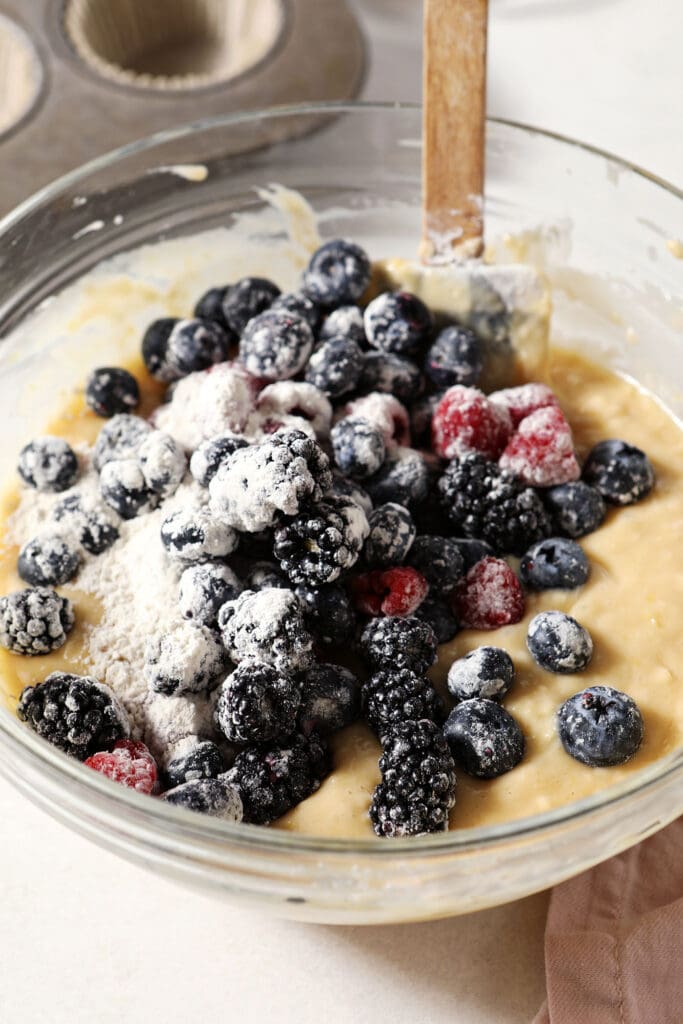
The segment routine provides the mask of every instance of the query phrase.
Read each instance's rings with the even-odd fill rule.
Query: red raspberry
[[[556,406],[550,406],[533,412],[523,420],[507,445],[499,461],[500,468],[516,474],[525,484],[535,487],[548,487],[576,480],[580,475],[580,468],[575,455],[571,430],[561,410]]]
[[[520,621],[524,615],[525,605],[524,597],[520,583],[514,572],[505,561],[492,557],[486,557],[477,562],[469,571],[455,592],[454,609],[457,618],[464,627],[486,630],[493,629]]]
[[[532,382],[527,384],[498,391],[489,395],[490,401],[507,410],[511,417],[513,426],[516,428],[522,420],[537,410],[546,407],[559,405],[557,398],[552,390],[545,384]]]
[[[448,390],[436,407],[432,421],[432,440],[434,449],[440,456],[450,459],[477,452],[492,460],[496,460],[504,448],[512,432],[510,415],[504,407],[493,404],[479,389],[456,384]]]
[[[120,740],[115,743],[111,752],[98,752],[84,761],[85,765],[103,774],[114,781],[142,793],[151,794],[156,786],[158,773],[155,761],[145,744],[128,740]]]
[[[413,568],[405,567],[398,567],[385,570],[375,570],[359,576],[352,580],[351,587],[355,605],[362,613],[374,616],[382,614],[390,616],[409,616],[416,610],[425,598],[429,590],[429,584],[423,575]]]

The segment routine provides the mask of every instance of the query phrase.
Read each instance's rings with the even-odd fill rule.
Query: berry
[[[143,440],[138,450],[138,461],[147,487],[163,500],[174,494],[185,476],[187,464],[185,453],[172,436],[156,429]]]
[[[44,655],[63,646],[74,624],[74,614],[71,602],[50,589],[38,588],[18,591],[0,598],[0,645],[9,651],[24,655]]]
[[[257,415],[261,422],[261,429],[267,433],[273,433],[289,422],[292,427],[311,428],[316,437],[324,438],[328,436],[333,412],[332,407],[327,397],[313,385],[303,381],[288,381],[275,382],[266,386],[260,393],[257,400]],[[300,423],[305,420],[305,426]]]
[[[544,494],[544,501],[560,531],[574,539],[587,535],[597,529],[603,523],[606,513],[605,503],[599,492],[583,481],[574,481],[548,489]]]
[[[509,415],[502,407],[495,405],[477,388],[454,385],[444,394],[434,412],[432,420],[432,443],[436,454],[447,459],[460,458],[471,453],[479,453],[489,459],[497,460],[513,432]]]
[[[293,731],[300,700],[300,688],[291,677],[262,662],[245,660],[226,679],[221,686],[215,712],[216,725],[229,741],[244,744],[267,743],[287,736]]]
[[[194,779],[165,792],[161,798],[168,803],[190,811],[208,815],[232,823],[240,823],[243,819],[242,802],[237,788],[224,777],[216,779],[210,778]]]
[[[531,547],[522,558],[520,564],[520,576],[523,583],[533,589],[539,590],[557,588],[571,589],[583,585],[588,579],[590,567],[587,557],[579,545],[573,541],[559,537],[542,540]]]
[[[385,443],[389,448],[398,445],[410,445],[409,415],[407,409],[392,395],[379,392],[372,392],[347,403],[343,410],[345,416],[365,419],[381,430]]]
[[[358,382],[358,389],[362,394],[375,392],[391,394],[402,402],[412,402],[419,392],[422,382],[419,368],[414,362],[388,352],[370,351],[364,354],[361,374]]]
[[[366,481],[366,488],[374,504],[379,505],[389,502],[393,502],[412,509],[420,505],[427,497],[429,490],[429,474],[427,464],[419,452],[410,448],[397,448],[377,473]]]
[[[379,470],[386,458],[386,448],[384,438],[380,429],[368,420],[357,416],[350,416],[339,421],[330,433],[335,462],[341,472],[360,479],[371,476]]]
[[[429,590],[429,585],[425,579],[417,570],[409,567],[396,567],[384,570],[375,570],[356,577],[351,584],[352,593],[356,607],[361,612],[368,615],[408,616],[413,614],[425,598]]]
[[[212,287],[204,293],[197,302],[193,311],[193,316],[202,320],[215,321],[225,332],[230,330],[224,316],[222,306],[230,286]]]
[[[293,377],[305,366],[313,347],[314,341],[313,333],[307,321],[296,314],[269,309],[250,320],[242,334],[239,345],[239,359],[247,371],[254,376],[271,381],[287,379]]]
[[[158,777],[157,766],[150,752],[143,743],[129,740],[118,740],[111,751],[97,752],[83,761],[86,766],[104,775],[112,780],[126,787],[148,795],[152,794],[156,786]]]
[[[453,662],[449,670],[447,680],[448,690],[457,701],[468,701],[475,698],[498,701],[511,689],[515,675],[515,668],[511,657],[505,650],[491,646],[483,646],[473,650],[463,657]]]
[[[127,414],[117,414],[102,426],[95,444],[93,462],[96,470],[100,473],[106,463],[116,460],[135,458],[142,442],[152,429],[149,423],[139,417]]]
[[[190,471],[194,479],[204,487],[208,487],[211,480],[215,475],[220,465],[230,457],[237,450],[248,446],[248,442],[242,437],[231,434],[225,434],[203,442],[193,453],[190,460]]]
[[[432,382],[438,388],[449,388],[454,385],[472,386],[477,384],[482,372],[484,360],[484,351],[481,341],[471,329],[460,325],[451,325],[440,331],[427,353],[424,365],[425,372]]]
[[[45,436],[32,441],[21,449],[18,465],[18,472],[27,485],[40,491],[51,492],[61,492],[73,486],[78,474],[78,460],[72,448],[61,437]]]
[[[191,565],[184,570],[180,578],[179,591],[179,607],[182,617],[196,624],[215,627],[219,610],[227,601],[234,600],[242,590],[240,582],[234,572],[228,566],[213,562],[205,562]]]
[[[245,585],[244,589],[257,591],[270,588],[277,588],[290,589],[290,583],[286,576],[278,567],[275,563],[266,561],[260,561],[252,565],[249,573],[245,580]],[[270,547],[272,550],[272,537]]]
[[[117,740],[128,738],[129,724],[127,714],[112,689],[89,677],[54,671],[41,685],[25,687],[21,694],[17,709],[17,716],[40,736],[66,753],[82,761],[95,752],[108,748]]]
[[[210,741],[201,741],[191,747],[187,752],[170,760],[166,769],[166,777],[170,787],[180,786],[186,782],[208,779],[215,779],[224,772],[225,768],[223,757],[217,745]]]
[[[623,764],[633,756],[640,746],[645,731],[641,711],[631,697],[611,687],[596,685],[574,695],[562,704],[557,713],[557,721],[559,737],[566,752],[583,764],[593,767],[608,767]]]
[[[466,573],[479,561],[484,558],[493,556],[495,552],[489,544],[482,540],[466,538],[453,538],[454,542],[458,545],[463,561],[463,571]]]
[[[259,591],[245,591],[235,600],[224,605],[219,612],[219,623],[225,647],[235,664],[245,660],[262,661],[283,672],[295,672],[306,669],[312,662],[313,639],[304,624],[303,613],[299,600],[291,590],[272,588]]]
[[[297,515],[306,502],[317,503],[331,484],[332,478],[327,457],[318,444],[301,431],[292,430],[278,433],[258,444],[236,451],[227,462],[223,462],[210,483],[211,507],[222,520],[240,531],[257,532],[273,526],[280,512],[289,515]]]
[[[177,696],[189,693],[196,693],[210,689],[225,669],[227,661],[225,652],[212,631],[202,626],[181,622],[169,632],[150,638],[145,649],[144,675],[151,691],[169,696]]]
[[[314,333],[318,331],[322,314],[320,307],[310,298],[302,292],[291,292],[279,295],[272,304],[270,308],[275,311],[291,313],[301,317],[306,320]]]
[[[381,737],[388,727],[410,720],[428,719],[439,724],[443,718],[443,703],[429,680],[407,669],[389,669],[375,673],[362,685],[361,696],[363,713],[370,727]]]
[[[525,603],[521,587],[516,575],[507,563],[500,559],[488,557],[481,560],[469,571],[456,590],[454,600],[454,610],[462,625],[467,628],[489,630],[520,621],[524,614]]]
[[[489,399],[496,404],[506,409],[510,415],[515,430],[525,418],[540,409],[558,405],[558,401],[552,390],[546,385],[536,382],[532,382],[520,386],[504,389],[490,394]]]
[[[134,376],[124,369],[111,367],[102,367],[94,370],[87,379],[85,390],[85,397],[87,405],[100,417],[110,417],[116,414],[130,412],[138,406],[140,399],[139,387]]]
[[[437,658],[437,642],[433,631],[429,625],[414,617],[378,617],[371,620],[365,628],[360,639],[360,651],[363,656],[374,669],[379,671],[390,665],[397,670],[408,669],[421,676],[433,665]]]
[[[623,506],[636,502],[647,495],[653,488],[655,480],[653,468],[646,454],[639,449],[621,440],[606,440],[596,444],[587,457],[583,470],[583,479],[598,491],[605,501],[611,504]]]
[[[423,302],[410,292],[399,291],[381,293],[367,305],[364,315],[364,324],[367,340],[372,347],[381,351],[402,355],[412,355],[426,341],[432,326],[431,314]]]
[[[303,276],[303,291],[315,302],[324,307],[344,306],[356,302],[362,295],[369,283],[371,270],[368,256],[361,247],[354,243],[343,239],[334,239],[325,243],[314,252]]]
[[[420,835],[445,831],[448,826],[448,813],[455,802],[456,778],[454,761],[442,732],[432,721],[404,721],[386,730],[382,738],[384,750],[379,762],[382,780],[375,789],[369,814],[376,834],[381,837],[398,837]]]
[[[362,347],[366,345],[366,340],[363,322],[363,312],[357,305],[345,305],[337,308],[328,314],[319,330],[319,339],[323,341],[339,336],[350,338]]]
[[[153,510],[159,504],[159,496],[149,488],[139,461],[135,458],[123,458],[107,462],[102,468],[100,475],[100,492],[105,502],[124,520],[130,520]]]
[[[119,532],[114,515],[108,506],[86,493],[72,492],[54,505],[51,511],[51,520],[59,526],[59,533],[69,533],[89,554],[98,555],[109,549],[119,537]]]
[[[451,712],[444,726],[444,734],[455,760],[460,763],[467,774],[481,779],[492,779],[509,771],[519,763],[524,755],[525,745],[524,737],[516,720],[494,700],[472,698],[461,701]]]
[[[295,734],[283,745],[268,749],[250,748],[238,754],[232,767],[222,778],[236,787],[243,801],[245,822],[256,824],[268,824],[278,818],[317,790],[330,767],[327,751],[322,740],[313,732],[310,736]]]
[[[24,545],[19,554],[18,563],[18,571],[20,578],[34,587],[56,586],[67,582],[75,576],[79,568],[81,558],[69,538],[56,534],[45,533],[38,536]]]
[[[222,308],[224,320],[230,329],[235,335],[240,336],[251,319],[268,309],[280,294],[280,289],[272,282],[266,279],[257,277],[244,277],[227,289]]]
[[[205,506],[180,508],[165,519],[162,524],[160,534],[162,543],[170,557],[184,563],[201,562],[215,558],[223,558],[232,553],[237,546],[238,538],[236,532],[217,517]]]
[[[446,601],[429,594],[413,613],[417,618],[431,626],[439,644],[447,643],[455,637],[459,630],[460,626],[451,608]]]
[[[410,512],[403,506],[393,503],[386,503],[373,510],[368,519],[370,531],[366,540],[363,553],[366,563],[373,567],[385,567],[402,563],[413,545],[416,535],[416,528]]]
[[[155,321],[147,328],[143,337],[141,349],[143,361],[150,375],[156,379],[167,383],[178,379],[178,370],[167,361],[168,341],[170,334],[178,320],[174,318],[163,318]]]
[[[313,732],[326,736],[341,729],[350,724],[358,717],[359,707],[359,684],[353,673],[344,667],[333,664],[324,663],[314,665],[306,671],[302,679],[301,699],[298,716],[298,726],[303,735],[309,735]]]
[[[305,374],[306,380],[333,399],[353,390],[358,383],[363,367],[363,354],[356,342],[349,338],[338,336],[327,340],[314,351],[310,357]]]
[[[590,634],[576,619],[559,611],[544,611],[537,614],[529,624],[527,635],[527,646],[533,658],[540,667],[550,672],[561,674],[571,674],[585,669],[591,659],[593,651],[593,643]]]
[[[512,474],[506,473],[480,455],[470,455],[452,461],[437,484],[443,506],[454,529],[460,535],[486,541],[498,553],[510,553],[521,556],[531,544],[550,534],[551,528],[549,518],[537,494],[531,488],[527,488]]]
[[[561,410],[556,406],[548,406],[532,413],[523,419],[502,453],[499,462],[500,468],[516,474],[523,483],[537,487],[548,487],[576,480],[581,474],[574,450],[571,430]]]
[[[181,319],[174,324],[167,341],[166,362],[175,371],[178,378],[186,376],[191,373],[203,371],[218,363],[225,362],[228,358],[230,346],[230,337],[216,321],[196,319]]]
[[[437,536],[423,535],[416,539],[411,549],[407,560],[409,565],[420,572],[426,579],[431,589],[441,595],[446,595],[452,592],[460,579],[464,574],[464,562],[458,545],[453,539]]]
[[[319,641],[326,644],[346,644],[355,632],[356,617],[350,601],[345,591],[339,586],[313,587],[305,584],[296,587],[295,593],[301,604],[306,625]]]
[[[373,510],[373,503],[366,491],[355,481],[350,478],[343,475],[337,470],[333,470],[332,477],[332,482],[330,487],[328,493],[352,500],[364,510],[368,517]]]
[[[293,583],[306,583],[318,585],[334,582],[346,570],[352,567],[357,561],[368,533],[368,523],[365,513],[355,502],[328,495],[323,502],[291,519],[283,519],[275,531],[273,552],[281,567]]]

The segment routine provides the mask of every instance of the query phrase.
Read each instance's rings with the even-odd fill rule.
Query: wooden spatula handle
[[[446,262],[459,256],[477,256],[483,250],[483,226],[482,203],[484,176],[484,149],[486,82],[487,0],[424,0],[423,113],[423,230],[420,257],[425,262]]]

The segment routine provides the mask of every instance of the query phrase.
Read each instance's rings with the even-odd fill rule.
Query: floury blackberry
[[[288,736],[294,729],[300,698],[300,685],[289,675],[265,663],[246,659],[222,682],[215,713],[216,725],[229,741],[241,744],[251,744],[271,742]]]
[[[70,601],[48,588],[32,588],[16,592],[0,598],[0,645],[16,654],[31,655],[45,655],[63,646],[74,625],[74,611]]]
[[[370,727],[381,737],[389,727],[408,720],[428,719],[438,724],[443,718],[443,704],[431,683],[424,677],[417,675],[409,669],[395,670],[390,668],[373,674],[363,685],[361,690],[363,713]]]
[[[352,567],[358,559],[369,530],[367,519],[363,511],[355,502],[329,496],[314,508],[290,519],[284,519],[275,531],[273,551],[283,570],[294,583],[305,583],[320,585],[334,582],[346,570]]]

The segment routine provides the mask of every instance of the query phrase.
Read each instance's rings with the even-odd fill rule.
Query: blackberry
[[[54,671],[41,685],[25,687],[20,696],[17,712],[18,717],[40,736],[66,753],[82,761],[95,752],[110,748],[116,740],[128,738],[130,729],[127,714],[112,690],[90,677]]]
[[[262,661],[284,672],[295,672],[308,668],[312,662],[313,639],[305,626],[300,602],[291,590],[271,588],[260,591],[245,591],[235,600],[224,605],[219,612],[219,623],[225,647],[232,660],[236,663],[246,660]]]
[[[163,500],[173,495],[180,485],[185,475],[187,463],[184,451],[171,435],[156,429],[142,441],[137,454],[140,467],[147,487]]]
[[[419,368],[411,360],[400,357],[388,352],[369,351],[364,354],[362,369],[358,383],[358,390],[363,394],[377,392],[391,394],[404,403],[411,403],[420,391],[422,380]]]
[[[388,616],[371,619],[365,628],[360,639],[360,649],[363,656],[375,670],[381,670],[390,665],[397,670],[408,669],[421,676],[437,659],[437,642],[433,631],[429,625],[413,616],[404,617]]]
[[[194,745],[186,752],[171,759],[166,768],[166,777],[169,787],[179,786],[187,782],[205,779],[215,779],[225,771],[224,759],[217,745],[210,741],[200,741]]]
[[[379,471],[365,481],[365,486],[374,504],[378,505],[388,502],[393,502],[403,505],[411,510],[425,501],[429,492],[429,473],[427,465],[420,453],[410,448],[400,448],[387,459]]]
[[[355,243],[342,239],[334,239],[325,243],[314,252],[304,273],[302,290],[314,301],[324,307],[344,306],[356,302],[362,295],[370,281],[371,270],[369,258],[362,248]]]
[[[467,327],[456,325],[443,328],[427,352],[424,366],[426,374],[437,388],[449,388],[456,384],[470,386],[477,385],[483,369],[484,353],[481,341],[473,331]]]
[[[135,458],[142,442],[152,429],[149,423],[140,417],[127,414],[117,414],[105,423],[98,434],[94,449],[93,463],[96,470],[100,473],[106,463],[116,460]]]
[[[362,710],[369,725],[381,738],[387,728],[405,721],[425,719],[438,723],[443,720],[443,703],[430,682],[425,677],[417,675],[409,669],[396,670],[392,668],[377,672],[362,684],[361,692]]]
[[[455,759],[460,763],[467,774],[484,779],[492,779],[509,771],[521,761],[525,748],[524,737],[515,719],[506,710],[493,700],[475,698],[462,701],[451,712],[444,726],[444,734]]]
[[[226,323],[236,336],[240,336],[248,323],[251,319],[268,309],[280,294],[280,289],[272,282],[266,279],[257,277],[245,277],[227,289],[222,306],[223,316]]]
[[[381,293],[367,305],[364,315],[364,327],[369,344],[375,349],[399,355],[412,355],[426,341],[432,326],[432,317],[424,303],[413,294],[403,291]]]
[[[286,737],[294,730],[300,699],[300,687],[291,676],[277,670],[272,665],[245,659],[226,679],[221,686],[215,712],[215,723],[222,733],[230,742],[245,744],[267,743]]]
[[[655,480],[653,468],[646,454],[636,447],[621,440],[605,440],[597,444],[590,452],[584,465],[582,475],[585,482],[594,487],[608,503],[621,506],[631,504],[643,498],[652,490]]]
[[[73,486],[78,474],[78,460],[72,448],[61,437],[45,436],[31,441],[21,450],[17,469],[20,476],[27,485],[40,491],[49,492],[61,492]]]
[[[357,305],[344,305],[333,310],[325,319],[319,331],[319,340],[324,341],[334,337],[340,336],[352,339],[362,348],[367,344],[363,322],[363,312]]]
[[[123,519],[128,521],[152,510],[159,504],[159,495],[149,488],[139,461],[135,458],[122,458],[109,461],[103,466],[100,475],[100,490],[103,500]]]
[[[512,685],[515,675],[514,664],[511,657],[505,650],[491,646],[481,646],[453,662],[449,670],[447,680],[448,690],[457,701],[465,701],[474,698],[501,701]]]
[[[191,565],[182,572],[179,587],[179,607],[182,617],[196,624],[212,627],[216,627],[218,613],[222,605],[238,596],[242,588],[239,580],[231,568],[216,562],[204,562]]]
[[[288,379],[296,375],[305,366],[313,347],[314,341],[313,333],[307,321],[301,317],[291,313],[269,309],[253,318],[244,329],[239,343],[239,357],[246,370],[254,376],[273,381]]]
[[[237,533],[213,514],[210,509],[201,506],[180,508],[165,519],[162,524],[160,533],[162,544],[171,558],[186,563],[201,562],[216,558],[224,558],[236,548],[238,541]]]
[[[561,674],[571,674],[583,670],[591,660],[593,649],[592,638],[586,629],[574,618],[559,611],[544,611],[537,614],[529,623],[527,635],[527,646],[534,660],[542,668],[549,672]]]
[[[204,487],[208,487],[211,480],[215,475],[220,465],[239,449],[248,447],[248,442],[242,437],[230,434],[224,434],[206,441],[201,444],[192,455],[190,461],[190,471],[194,479]]]
[[[301,604],[306,625],[319,641],[326,644],[346,644],[354,634],[356,626],[356,616],[346,591],[338,586],[314,587],[304,584],[296,587],[295,593]]]
[[[363,553],[367,565],[371,567],[385,567],[402,563],[410,551],[416,536],[416,526],[410,513],[404,506],[393,503],[388,503],[375,508],[368,518],[370,531],[366,540]]]
[[[167,340],[166,355],[167,364],[175,371],[178,378],[186,376],[191,373],[206,370],[213,365],[228,360],[230,345],[230,337],[216,321],[195,318],[178,320],[174,325]]]
[[[62,499],[53,506],[50,519],[60,527],[60,532],[65,532],[73,536],[84,549],[91,554],[98,555],[109,549],[119,537],[117,522],[111,509],[105,504],[85,494],[73,492]]]
[[[292,313],[305,319],[315,334],[318,330],[322,316],[322,312],[319,306],[310,298],[302,292],[291,292],[279,295],[271,305],[270,309],[280,312]]]
[[[413,613],[416,617],[430,626],[434,631],[438,644],[444,644],[453,639],[460,629],[459,623],[449,603],[441,598],[428,595]]]
[[[71,602],[47,587],[18,591],[0,598],[0,645],[9,651],[24,655],[44,655],[63,646],[74,624],[74,614]]]
[[[464,562],[459,547],[455,541],[445,537],[424,535],[417,537],[408,554],[407,564],[418,570],[427,580],[431,590],[441,595],[450,595],[464,574]]]
[[[604,521],[606,514],[606,507],[604,499],[596,489],[583,481],[575,481],[550,488],[543,493],[544,501],[561,533],[575,540],[596,530]]]
[[[275,531],[273,552],[281,567],[293,583],[306,583],[318,585],[334,582],[346,570],[352,567],[357,561],[368,533],[368,522],[364,512],[354,501],[329,496],[314,508],[302,512],[293,518],[282,521]]]
[[[167,358],[168,340],[173,328],[178,321],[176,318],[163,318],[155,321],[147,328],[142,340],[141,351],[143,360],[148,371],[152,377],[163,382],[168,383],[178,379],[178,373],[175,367],[171,366]]]
[[[452,461],[437,484],[442,503],[454,529],[467,537],[487,541],[496,553],[522,555],[530,545],[550,534],[551,528],[548,516],[537,494],[532,488],[526,487],[513,475],[500,470],[497,465],[479,454],[473,453]]]
[[[559,737],[566,752],[583,764],[593,767],[607,767],[622,764],[631,758],[639,748],[644,734],[644,724],[639,708],[629,696],[611,687],[596,685],[576,694],[563,703],[557,714],[557,721]]]
[[[363,354],[357,343],[349,338],[338,336],[329,339],[315,349],[309,359],[304,378],[331,398],[335,399],[346,393],[354,390],[359,380],[363,366]]]
[[[271,588],[277,588],[290,589],[290,583],[286,576],[278,567],[275,563],[267,561],[260,561],[251,565],[250,571],[248,575],[245,579],[245,585],[244,589],[256,591]]]
[[[553,537],[539,542],[531,547],[523,556],[520,563],[520,577],[523,583],[533,589],[539,590],[556,588],[571,589],[582,585],[587,581],[590,571],[590,566],[587,558],[580,546],[573,541],[559,537]]]
[[[332,474],[332,482],[327,493],[335,494],[342,497],[350,499],[360,506],[365,512],[368,517],[373,508],[373,503],[366,491],[362,488],[358,482],[344,475],[335,469]]]
[[[232,823],[240,823],[243,819],[242,801],[236,787],[225,780],[224,776],[216,779],[210,778],[194,779],[164,793],[162,798],[165,802],[191,811],[208,815]]]
[[[87,405],[99,416],[108,418],[116,414],[129,412],[136,408],[140,401],[140,395],[138,383],[133,375],[124,369],[112,367],[102,367],[94,370],[87,379],[85,390],[85,397]]]
[[[387,729],[383,737],[383,753],[379,762],[382,780],[375,789],[369,814],[376,834],[381,837],[405,837],[446,831],[448,827],[448,814],[455,802],[456,778],[454,761],[442,732],[431,720],[403,722]]]
[[[209,690],[215,684],[227,665],[227,658],[221,644],[212,631],[202,626],[180,623],[172,631],[150,638],[145,649],[144,675],[152,692],[172,696]]]
[[[264,749],[260,747],[249,748],[238,754],[232,768],[221,777],[226,781],[235,786],[240,794],[244,808],[244,822],[256,824],[269,824],[316,791],[329,771],[330,766],[326,747],[320,737],[314,733],[307,737],[297,733],[282,745]]]
[[[346,668],[335,664],[319,663],[308,669],[302,678],[302,688],[298,716],[298,726],[303,735],[309,735],[313,732],[325,736],[337,731],[352,723],[359,715],[359,684],[354,674]]]
[[[21,579],[33,586],[39,587],[48,586],[57,586],[67,582],[75,576],[78,571],[81,557],[69,538],[56,534],[45,533],[38,536],[24,545],[20,551],[18,561],[18,572]]]
[[[193,312],[194,317],[204,320],[212,321],[216,323],[226,332],[231,331],[225,319],[222,306],[230,286],[225,286],[213,287],[209,289],[200,297],[195,306]]]
[[[383,464],[386,456],[386,446],[382,431],[378,426],[361,417],[348,416],[338,422],[331,432],[331,440],[335,463],[343,473],[355,478],[362,479],[369,477],[376,473]]]

